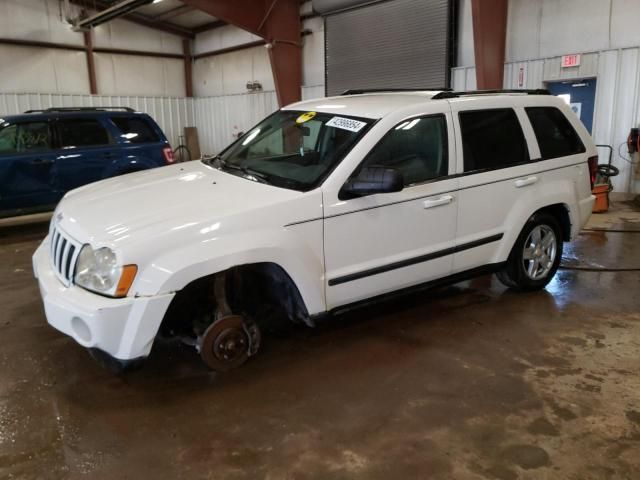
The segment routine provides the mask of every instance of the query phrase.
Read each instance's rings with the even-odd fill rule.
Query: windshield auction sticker
[[[354,132],[360,131],[367,123],[347,118],[341,117],[334,117],[326,123],[326,126],[342,129]]]
[[[301,124],[311,120],[316,116],[316,112],[307,112],[305,113],[300,115],[296,120],[296,124]]]

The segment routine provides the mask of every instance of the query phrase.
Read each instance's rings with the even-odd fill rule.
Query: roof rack
[[[349,89],[344,91],[341,95],[354,95],[370,93],[381,93],[412,92],[431,91],[448,92],[453,89],[447,88],[437,87],[439,88],[386,88],[364,89]]]
[[[28,110],[23,113],[33,113],[56,112],[80,112],[101,111],[116,110],[120,110],[128,112],[135,112],[135,110],[129,107],[119,107],[102,106],[98,107],[55,107],[44,109]]]
[[[452,91],[450,90],[441,92],[432,97],[432,100],[456,98],[466,96],[486,95],[497,94],[515,94],[538,95],[552,95],[547,89],[496,89],[494,90],[459,91]]]

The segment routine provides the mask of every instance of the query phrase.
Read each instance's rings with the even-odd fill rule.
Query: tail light
[[[163,153],[165,160],[166,164],[173,164],[175,161],[174,155],[171,146],[168,146],[163,148]]]
[[[598,156],[593,156],[588,159],[588,160],[591,188],[593,189],[594,185],[595,185],[598,168]]]

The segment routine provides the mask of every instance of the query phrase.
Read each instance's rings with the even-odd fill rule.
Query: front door
[[[456,219],[458,204],[456,198],[458,179],[449,177],[449,157],[455,158],[453,140],[449,113],[407,119],[394,126],[370,152],[353,175],[366,166],[382,166],[395,169],[403,175],[405,188],[400,192],[370,195],[358,198],[326,199],[324,232],[327,308],[333,308],[450,275],[455,244]]]
[[[552,94],[563,98],[566,102],[581,120],[589,132],[592,133],[596,88],[597,82],[595,78],[588,79],[556,82],[547,82],[547,88]]]
[[[55,155],[52,150],[50,125],[48,121],[31,121],[6,124],[0,127],[0,208],[4,215],[10,215],[45,209],[54,205],[59,200],[52,181],[51,171],[55,160]]]

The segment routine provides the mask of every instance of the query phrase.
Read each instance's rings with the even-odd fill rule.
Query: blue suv
[[[21,115],[0,117],[0,218],[52,210],[66,192],[86,184],[118,175],[166,165],[174,162],[173,152],[163,132],[151,117],[128,108],[96,107],[92,108],[56,108],[35,111],[31,110]]]

